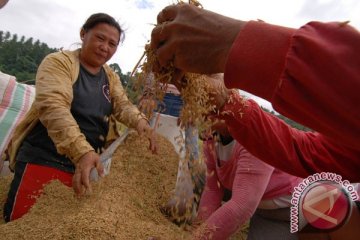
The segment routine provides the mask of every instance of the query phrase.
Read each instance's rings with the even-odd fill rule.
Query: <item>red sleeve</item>
[[[253,156],[240,145],[236,144],[233,156],[238,160],[232,162],[236,165],[237,163],[235,176],[233,182],[231,199],[215,211],[206,221],[207,226],[211,231],[212,239],[217,240],[228,239],[233,234],[248,220],[249,220],[254,213],[267,187],[274,168],[260,161]]]
[[[292,128],[284,122],[271,114],[265,112],[259,107],[255,101],[251,100],[246,101],[238,94],[233,92],[229,101],[225,105],[221,112],[232,136],[250,152],[256,157],[277,168],[296,176],[304,177],[317,172],[331,172],[339,174],[350,181],[355,182],[359,182],[360,178],[359,172],[360,166],[360,152],[344,146],[319,133],[305,132]]]
[[[276,111],[327,136],[355,149],[360,149],[360,109],[358,105],[360,101],[360,33],[349,25],[341,23],[330,23],[310,22],[298,30],[276,26],[260,22],[248,22],[238,36],[229,55],[225,71],[225,83],[227,87],[242,89],[270,101]]]
[[[206,181],[205,185],[204,190],[201,197],[197,219],[197,221],[202,222],[209,218],[210,215],[218,209],[221,205],[222,200],[224,193],[224,189],[220,183],[217,175],[216,168],[216,162],[217,158],[215,148],[214,150],[214,145],[212,140],[204,141],[203,147],[204,155],[206,163],[207,168]]]

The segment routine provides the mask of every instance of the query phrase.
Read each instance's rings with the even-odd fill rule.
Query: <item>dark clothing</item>
[[[73,101],[71,107],[71,113],[78,124],[81,131],[86,137],[86,139],[94,149],[100,152],[105,143],[105,137],[108,131],[108,122],[106,116],[110,116],[112,108],[109,93],[109,83],[103,68],[98,74],[94,75],[81,66],[79,76],[73,87]],[[53,167],[63,171],[73,173],[75,169],[74,165],[68,157],[58,154],[54,144],[50,138],[46,129],[41,122],[39,122],[31,131],[24,140],[18,154],[17,159],[19,161]]]
[[[163,100],[159,105],[158,107],[161,114],[170,115],[170,116],[179,117],[180,115],[181,110],[183,106],[183,101],[180,95],[170,94],[172,93],[166,93]]]
[[[250,225],[247,240],[298,240],[298,234],[290,232],[290,208],[280,208],[278,209],[271,209],[267,210],[263,209],[258,209],[250,219]]]

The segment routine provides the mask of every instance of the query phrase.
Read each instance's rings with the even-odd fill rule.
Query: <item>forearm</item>
[[[359,152],[342,146],[331,141],[323,135],[317,133],[305,132],[292,128],[284,122],[271,114],[265,112],[252,100],[245,101],[238,95],[232,94],[232,99],[222,109],[223,113],[228,112],[223,117],[233,137],[255,156],[269,164],[293,175],[302,177],[306,177],[310,174],[323,171],[335,172],[342,174],[351,180],[359,180],[357,170],[360,167],[358,161]],[[340,164],[339,159],[343,160]]]
[[[113,107],[113,113],[117,121],[118,121],[126,125],[131,128],[136,128],[138,123],[140,119],[143,119],[148,120],[144,114],[140,112],[140,111],[128,98],[125,91],[120,84],[120,81],[118,81],[114,80],[112,83],[113,85],[111,94]]]
[[[291,37],[295,30],[293,29],[267,24],[263,22],[249,21],[243,28],[238,35],[234,43],[228,56],[227,62],[224,74],[224,81],[227,88],[238,88],[249,92],[270,101],[279,82],[279,78],[283,70],[285,62],[285,58],[291,42]]]
[[[209,217],[197,231],[195,234],[196,238],[194,239],[205,239],[220,240],[229,239],[232,235],[236,233],[239,228],[249,219],[255,211],[256,207],[253,209],[248,209],[240,213],[237,205],[232,203],[230,199],[230,201],[226,203],[222,206]]]
[[[270,101],[278,112],[325,135],[337,140],[351,147],[360,148],[360,141],[358,141],[360,120],[360,111],[357,105],[360,100],[358,92],[360,85],[358,80],[360,73],[360,56],[356,53],[360,52],[360,35],[357,30],[343,23],[326,23],[312,22],[297,30],[268,24],[261,22],[252,21],[245,25],[236,40],[229,55],[225,72],[225,83],[227,87],[242,89]]]
[[[201,196],[199,208],[198,213],[196,220],[198,222],[203,222],[207,220],[221,205],[222,200],[224,193],[224,188],[220,186],[215,183],[210,183],[209,185],[209,179],[207,178],[206,184],[204,188],[204,191]]]
[[[207,168],[206,179],[205,184],[204,191],[201,196],[198,214],[197,219],[198,222],[202,222],[209,218],[210,215],[218,209],[221,205],[224,193],[224,187],[220,184],[218,176],[216,170],[216,165],[214,157],[216,156],[214,149],[214,144],[212,140],[207,140],[209,141],[204,141],[203,146],[204,156]]]
[[[130,102],[126,103],[124,102],[119,104],[121,105],[115,108],[117,109],[114,109],[114,115],[117,121],[118,121],[124,124],[130,128],[132,128],[136,129],[138,122],[142,119],[148,120],[144,114],[140,112],[138,108]]]

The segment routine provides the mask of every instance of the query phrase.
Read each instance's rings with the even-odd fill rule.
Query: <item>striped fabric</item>
[[[30,85],[23,84],[16,82],[15,77],[0,72],[0,155],[1,157],[11,137],[16,125],[18,124],[30,108],[35,96],[35,87]]]

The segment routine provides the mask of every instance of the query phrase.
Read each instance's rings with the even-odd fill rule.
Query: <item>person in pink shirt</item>
[[[358,169],[352,160],[357,160],[359,156],[355,150],[347,149],[329,141],[326,137],[316,132],[305,132],[292,128],[283,121],[269,113],[263,111],[259,105],[253,100],[243,98],[237,90],[227,90],[223,85],[221,74],[208,76],[208,82],[214,90],[208,93],[214,100],[213,104],[217,106],[218,112],[210,116],[222,121],[226,124],[226,129],[236,141],[244,147],[249,153],[267,163],[271,163],[273,158],[279,164],[291,174],[299,174],[307,178],[308,165],[306,161],[314,162],[318,168],[317,172],[326,171],[331,172],[343,165],[350,170],[352,174],[347,176],[354,176],[348,180],[355,182],[357,178],[356,172]],[[350,219],[336,231],[329,233],[333,239],[342,239],[341,236],[347,236],[346,239],[357,239],[360,233],[358,226],[360,222],[359,200],[354,201]],[[337,165],[323,164],[327,159],[331,162],[338,161],[338,158],[342,160]],[[304,239],[320,239],[318,233],[312,238],[306,235]],[[301,234],[308,234],[308,230],[303,229]],[[219,92],[226,92],[225,96]],[[232,175],[231,170],[226,173]],[[298,164],[296,159],[301,160]],[[273,165],[276,169],[280,169]],[[302,223],[307,224],[303,220]],[[298,229],[302,229],[302,225]]]
[[[207,167],[207,176],[205,188],[201,198],[196,223],[206,223],[195,231],[195,239],[227,239],[237,231],[238,229],[250,219],[250,229],[248,235],[248,239],[259,239],[259,236],[263,236],[262,239],[298,239],[297,234],[291,234],[289,230],[290,218],[290,214],[289,210],[292,191],[302,180],[301,178],[287,174],[261,161],[249,153],[243,146],[233,139],[224,123],[215,125],[216,134],[204,141],[203,145],[204,155]],[[231,196],[230,200],[222,204],[224,195],[227,191],[231,191]]]

